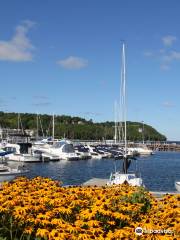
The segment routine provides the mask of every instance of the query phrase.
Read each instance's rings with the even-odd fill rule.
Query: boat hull
[[[180,182],[175,182],[175,187],[178,192],[180,192]]]
[[[126,174],[117,172],[113,174],[111,174],[109,181],[107,183],[108,186],[114,185],[118,185],[121,184],[126,183],[133,186],[143,186],[143,182],[141,178],[137,177],[134,173],[128,173]]]
[[[29,170],[23,170],[25,171],[18,170],[17,171],[7,172],[1,172],[0,175],[0,182],[9,181],[13,180],[15,177],[24,175],[24,174],[29,172]]]
[[[25,163],[26,161],[26,163],[30,162],[28,163],[35,162],[39,162],[41,161],[39,157],[36,157],[29,154],[11,154],[13,155],[9,155],[7,158],[8,161],[21,162]]]

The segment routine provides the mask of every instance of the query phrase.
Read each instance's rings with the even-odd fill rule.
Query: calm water
[[[114,170],[115,165],[113,160],[111,159],[94,160],[90,160],[72,161],[64,161],[41,163],[28,163],[26,164],[30,171],[27,175],[29,177],[34,177],[40,175],[46,177],[50,177],[57,180],[61,180],[64,185],[75,185],[80,184],[94,177],[99,178],[109,178],[111,171],[115,171]],[[156,191],[175,191],[174,184],[176,180],[180,180],[180,153],[174,152],[157,152],[156,154],[151,156],[145,157],[140,157],[136,159],[138,160],[133,162],[129,170],[134,170],[138,168],[140,172],[146,186],[149,190]],[[117,169],[121,169],[122,161],[118,160],[116,164]]]

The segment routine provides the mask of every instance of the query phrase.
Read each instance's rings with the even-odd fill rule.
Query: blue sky
[[[2,0],[0,10],[0,81],[1,85],[0,110],[10,112],[31,112],[63,114],[84,117],[88,119],[92,118],[96,122],[110,120],[114,120],[114,101],[119,99],[122,38],[126,41],[127,77],[128,121],[142,121],[153,126],[159,131],[167,136],[169,140],[180,140],[180,96],[179,92],[180,86],[180,32],[179,27],[180,17],[179,12],[180,4],[178,0],[169,1],[155,0],[150,1],[144,0],[135,1],[127,0],[45,0],[17,1]]]

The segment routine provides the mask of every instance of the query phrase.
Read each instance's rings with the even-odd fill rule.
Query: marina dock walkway
[[[108,180],[108,179],[97,178],[93,178],[91,179],[90,179],[82,184],[82,186],[106,186],[106,184]],[[180,194],[179,192],[162,191],[150,191],[150,192],[154,197],[159,198],[160,198],[167,194],[171,194],[175,195],[176,194]]]

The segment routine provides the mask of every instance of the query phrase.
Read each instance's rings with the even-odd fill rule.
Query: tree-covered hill
[[[115,130],[114,126],[114,122],[109,122],[95,123],[91,120],[85,120],[84,118],[61,115],[62,116],[55,116],[55,137],[60,138],[65,137],[71,139],[92,140],[113,139]],[[0,124],[1,128],[8,128],[17,129],[18,126],[24,129],[30,129],[34,130],[35,135],[37,131],[37,121],[38,123],[39,135],[44,135],[48,136],[52,135],[52,116],[47,114],[39,115],[33,114],[29,113],[23,113],[19,114],[20,118],[18,118],[18,113],[8,113],[0,112]],[[165,141],[167,138],[152,127],[144,123],[144,132],[143,129],[142,123],[136,122],[132,122],[128,121],[127,124],[127,139],[134,141],[142,141],[144,135],[144,140],[161,141]]]

